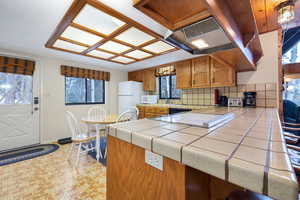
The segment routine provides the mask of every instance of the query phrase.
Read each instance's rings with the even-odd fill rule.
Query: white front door
[[[8,73],[4,73],[0,72],[0,151],[3,151],[11,149],[40,143],[39,142],[39,115],[38,102],[33,103],[33,97],[36,96],[38,91],[36,85],[36,81],[34,76],[24,75]]]

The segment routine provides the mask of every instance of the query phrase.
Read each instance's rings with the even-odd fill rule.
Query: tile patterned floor
[[[70,145],[63,145],[56,151],[47,155],[13,164],[0,167],[0,200],[104,200],[106,192],[106,168],[89,156],[83,155],[82,156],[77,170],[74,166],[74,162],[69,163],[66,159]],[[75,159],[75,153],[73,157]]]

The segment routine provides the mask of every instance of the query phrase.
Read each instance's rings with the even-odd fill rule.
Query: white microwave
[[[157,104],[158,102],[158,96],[156,95],[142,95],[141,98],[141,103],[144,104]]]

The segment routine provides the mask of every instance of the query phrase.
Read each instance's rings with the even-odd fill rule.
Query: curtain
[[[102,71],[88,69],[82,68],[73,67],[71,66],[61,65],[61,75],[67,76],[70,77],[87,78],[92,79],[109,81],[110,79],[110,72],[106,72]]]
[[[0,72],[10,73],[19,74],[29,75],[33,75],[35,67],[35,62],[33,61],[16,58],[3,56],[0,56]]]

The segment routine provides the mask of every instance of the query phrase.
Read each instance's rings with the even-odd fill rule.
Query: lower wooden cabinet
[[[160,117],[160,116],[169,114],[169,109],[168,107],[152,106],[138,106],[139,112],[139,119],[148,118]]]

